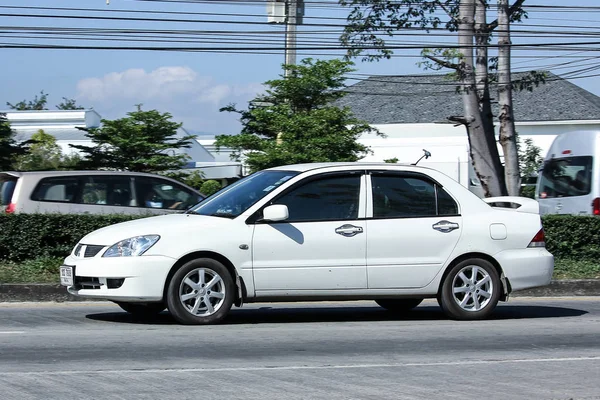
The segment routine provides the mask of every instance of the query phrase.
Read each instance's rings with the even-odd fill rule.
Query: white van
[[[145,173],[109,171],[35,171],[33,172],[0,172],[0,211],[7,213],[53,213],[76,214],[164,214],[184,211],[205,198],[200,192],[175,180],[157,175]]]
[[[600,131],[575,131],[558,135],[555,139],[549,150],[537,180],[536,197],[540,205],[540,214],[600,215]]]

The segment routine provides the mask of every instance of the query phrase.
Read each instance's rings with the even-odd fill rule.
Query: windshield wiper
[[[234,217],[235,219],[236,215],[232,213],[228,212],[216,212],[210,215],[211,216],[220,217],[233,219]]]

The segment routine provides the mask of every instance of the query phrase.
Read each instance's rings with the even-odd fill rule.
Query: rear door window
[[[92,204],[118,206],[137,206],[133,194],[133,187],[131,178],[127,176],[91,176],[84,179],[83,185],[81,203],[86,204]]]
[[[32,200],[37,201],[62,202],[65,203],[74,203],[77,201],[77,197],[79,186],[79,179],[76,177],[52,177],[50,178],[45,178],[41,180],[35,189],[31,197]]]
[[[539,189],[539,198],[569,197],[587,195],[591,191],[593,156],[581,156],[579,157],[570,157],[554,159],[545,162],[541,173]]]
[[[18,179],[0,179],[0,205],[5,206],[10,204],[15,188]]]

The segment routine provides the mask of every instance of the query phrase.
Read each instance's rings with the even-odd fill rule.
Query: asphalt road
[[[263,400],[332,399],[600,399],[600,298],[538,298],[514,299],[498,308],[492,321],[459,322],[447,320],[434,302],[426,302],[406,317],[394,316],[370,302],[278,304],[249,305],[233,311],[225,324],[205,327],[176,325],[167,312],[152,321],[135,320],[111,303],[0,303],[0,399],[259,399]]]

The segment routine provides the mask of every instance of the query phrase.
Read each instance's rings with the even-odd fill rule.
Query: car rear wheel
[[[387,310],[394,312],[406,312],[411,310],[418,306],[424,299],[417,298],[415,299],[381,299],[375,300],[376,303]]]
[[[167,306],[172,315],[181,324],[212,324],[220,322],[228,313],[233,303],[235,295],[235,286],[232,276],[224,265],[213,259],[204,258],[190,261],[177,270],[170,281],[167,294]]]
[[[438,298],[440,305],[445,313],[451,318],[459,320],[474,320],[486,318],[493,312],[500,298],[502,287],[498,273],[491,263],[482,259],[468,259],[457,264],[450,270],[443,282]]]
[[[161,302],[153,303],[139,303],[119,302],[115,303],[125,311],[137,317],[142,317],[146,318],[155,316],[162,312],[166,308],[165,304]]]

